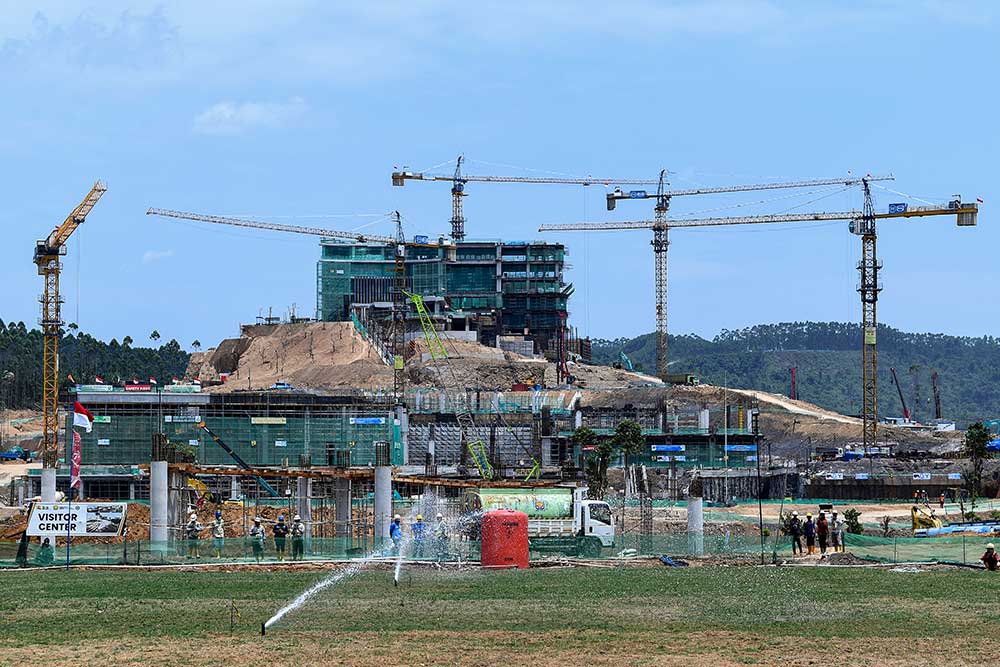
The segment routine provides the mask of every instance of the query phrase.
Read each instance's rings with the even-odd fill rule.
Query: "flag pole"
[[[73,493],[72,478],[72,460],[70,463],[70,484],[68,488],[67,519],[67,534],[66,557],[66,571],[69,571],[70,565],[71,529],[72,531],[72,497]],[[75,427],[72,433],[76,434]]]

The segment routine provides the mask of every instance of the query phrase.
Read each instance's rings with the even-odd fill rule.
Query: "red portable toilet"
[[[486,512],[483,517],[481,527],[481,566],[491,568],[528,568],[529,545],[528,540],[528,517],[524,512],[501,509]]]

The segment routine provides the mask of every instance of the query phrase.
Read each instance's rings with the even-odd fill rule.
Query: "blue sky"
[[[666,166],[676,187],[893,172],[893,190],[937,202],[955,193],[984,199],[978,228],[957,228],[951,218],[884,222],[878,240],[885,290],[879,303],[880,321],[906,330],[1000,336],[1000,318],[992,306],[998,270],[992,260],[998,239],[990,211],[996,195],[998,11],[991,2],[886,1],[863,3],[706,0],[702,2],[441,2],[333,3],[321,1],[6,2],[0,15],[1,165],[3,176],[0,318],[36,323],[41,282],[30,259],[33,243],[63,219],[99,177],[110,189],[68,247],[63,284],[65,318],[103,338],[131,336],[139,343],[155,328],[166,338],[212,344],[268,308],[313,313],[318,244],[310,238],[172,222],[144,216],[147,206],[268,218],[283,222],[354,229],[374,218],[334,216],[402,210],[409,234],[447,232],[451,201],[446,184],[418,183],[395,189],[388,178],[395,164],[446,173],[458,152],[469,157],[468,173],[522,175],[540,173],[650,178]],[[720,330],[776,321],[860,319],[856,265],[861,243],[840,224],[672,232],[669,329],[711,337]],[[634,335],[653,330],[653,273],[649,231],[552,235],[569,245],[575,285],[571,322],[592,336]],[[469,237],[539,238],[538,223],[649,218],[652,202],[622,202],[615,213],[605,211],[603,188],[470,184],[465,204]],[[862,195],[828,190],[787,198],[788,192],[674,199],[672,215],[857,209]],[[876,189],[877,206],[912,199]],[[366,229],[389,232],[383,222]]]

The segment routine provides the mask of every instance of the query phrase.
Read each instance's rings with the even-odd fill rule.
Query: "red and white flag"
[[[103,384],[105,383],[103,379],[99,376],[96,376],[95,374],[95,383],[98,384]]]
[[[151,377],[149,379],[149,383],[152,385],[157,385],[157,382],[155,378]]]
[[[193,382],[195,385],[199,385],[200,386],[202,384],[200,380],[200,378],[196,378]]]
[[[68,373],[67,376],[68,381],[73,384],[76,384],[76,382],[71,373]]]
[[[172,378],[172,384],[176,384],[180,383],[180,379],[178,377],[174,376]]]
[[[70,488],[77,488],[81,485],[80,471],[82,455],[81,435],[75,431],[73,433],[73,442],[71,458]]]
[[[82,427],[89,433],[92,429],[93,416],[88,410],[77,401],[76,400],[74,407],[74,418],[73,427]]]
[[[136,377],[134,377],[132,381],[133,384],[139,384],[138,378]]]

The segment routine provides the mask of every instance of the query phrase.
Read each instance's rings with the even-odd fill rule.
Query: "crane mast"
[[[877,236],[876,221],[869,183],[866,179],[863,185],[864,189],[864,207],[862,215],[857,222],[857,229],[862,237],[862,256],[858,266],[860,277],[858,291],[860,295],[862,307],[862,412],[863,428],[862,439],[866,452],[877,444],[877,416],[878,412],[877,391],[877,301],[881,286],[878,279],[878,273],[881,267],[877,259],[876,244]]]
[[[59,286],[61,267],[60,257],[66,253],[65,244],[76,229],[81,225],[107,189],[101,181],[97,181],[83,200],[67,217],[62,224],[53,230],[45,239],[36,242],[33,260],[37,267],[38,275],[42,276],[44,285],[41,297],[41,324],[43,335],[43,435],[42,450],[44,467],[54,470],[58,460],[58,435],[59,341],[62,326],[61,309],[62,299]],[[43,485],[43,500],[51,502],[54,498],[44,496],[54,495],[54,476],[48,489]]]

